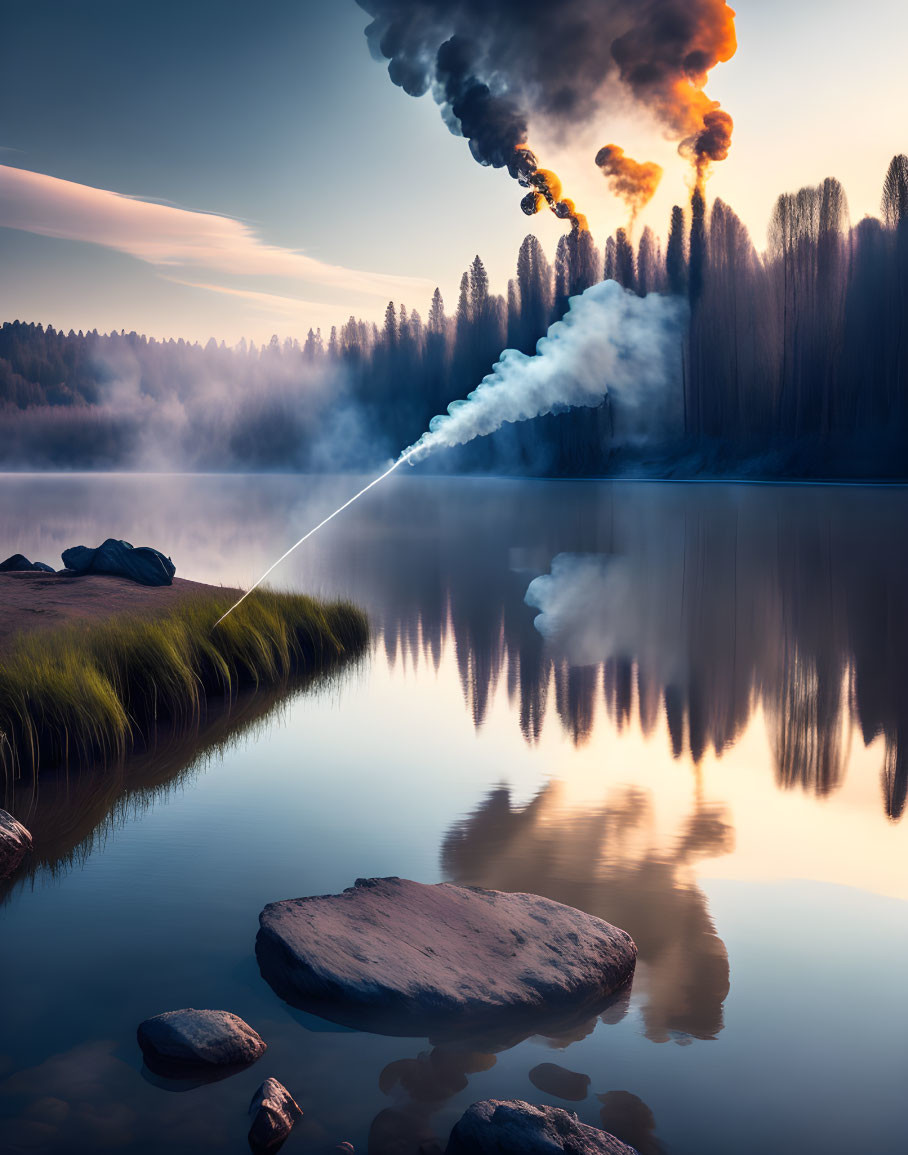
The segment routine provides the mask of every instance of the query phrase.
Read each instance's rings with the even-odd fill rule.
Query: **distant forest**
[[[903,477],[908,468],[908,156],[895,156],[883,180],[881,216],[850,225],[845,191],[836,179],[777,198],[765,253],[758,253],[740,219],[719,199],[708,209],[699,190],[686,208],[673,207],[665,248],[648,226],[636,242],[621,228],[598,251],[589,232],[575,230],[560,238],[552,265],[533,234],[523,240],[506,296],[494,294],[479,255],[463,275],[453,316],[436,289],[425,319],[415,309],[389,302],[382,327],[352,317],[326,336],[310,329],[304,341],[274,338],[264,346],[153,340],[134,333],[74,333],[14,320],[0,327],[0,466],[47,468],[323,469],[365,467],[411,443],[451,401],[464,396],[488,373],[505,346],[531,353],[550,324],[565,315],[569,298],[602,279],[613,279],[632,292],[685,295],[691,307],[683,349],[681,395],[670,407],[681,415],[668,440],[618,448],[611,443],[609,406],[568,411],[516,426],[433,460],[430,467],[574,476],[622,474]]]

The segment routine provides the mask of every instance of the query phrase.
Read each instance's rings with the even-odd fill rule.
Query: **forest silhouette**
[[[680,396],[665,396],[663,413],[653,413],[653,436],[636,445],[616,445],[622,419],[620,404],[608,399],[598,409],[575,409],[509,427],[470,446],[433,457],[432,468],[564,476],[730,474],[762,476],[904,477],[908,443],[908,156],[894,156],[883,181],[881,216],[850,224],[845,191],[835,178],[777,198],[765,253],[758,254],[744,225],[729,206],[695,191],[688,207],[673,207],[665,249],[650,227],[636,241],[622,228],[598,251],[589,232],[577,229],[560,237],[552,265],[534,234],[524,239],[505,295],[494,294],[479,255],[463,274],[453,316],[436,288],[424,321],[417,309],[389,301],[381,327],[352,317],[327,335],[310,329],[304,340],[272,338],[267,345],[160,341],[125,332],[64,333],[37,323],[7,322],[0,329],[0,466],[35,467],[314,470],[367,467],[413,441],[452,400],[465,396],[489,372],[505,346],[531,354],[550,324],[564,316],[570,297],[611,278],[633,293],[669,293],[689,301],[689,321],[680,347]]]

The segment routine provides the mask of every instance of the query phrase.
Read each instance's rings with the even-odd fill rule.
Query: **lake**
[[[908,818],[908,490],[896,488],[432,479],[405,472],[393,476],[309,541],[275,573],[276,586],[354,598],[370,612],[376,639],[368,657],[336,678],[286,697],[252,696],[117,770],[47,777],[35,797],[8,784],[6,803],[35,832],[36,852],[0,903],[0,1150],[45,1152],[245,1152],[248,1100],[267,1074],[284,1081],[306,1113],[283,1150],[323,1151],[346,1139],[360,1152],[407,1154],[446,1135],[471,1101],[513,1097],[563,1106],[631,1141],[643,1155],[903,1152],[905,1071],[908,1067]],[[631,994],[602,1015],[500,1051],[349,1031],[287,1007],[260,977],[253,952],[259,911],[270,900],[340,891],[359,877],[388,875],[543,894],[610,920],[633,934],[640,956]],[[114,536],[164,549],[184,578],[247,586],[286,548],[362,484],[361,478],[253,476],[10,475],[0,478],[0,550],[59,565],[61,549]],[[270,1043],[264,1058],[241,1074],[199,1087],[165,1084],[144,1070],[134,1031],[144,1017],[189,1005],[237,1012]],[[589,1077],[586,1097],[571,1102],[544,1063]]]

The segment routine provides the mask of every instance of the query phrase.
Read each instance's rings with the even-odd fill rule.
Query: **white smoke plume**
[[[415,464],[436,448],[460,445],[498,430],[504,423],[524,421],[570,407],[597,407],[608,397],[620,419],[615,440],[627,442],[655,436],[671,418],[680,396],[681,336],[687,306],[680,299],[653,293],[643,299],[610,280],[590,286],[582,295],[572,298],[565,319],[552,325],[532,356],[509,348],[491,372],[467,398],[450,403],[447,414],[433,417],[428,430],[400,456]]]

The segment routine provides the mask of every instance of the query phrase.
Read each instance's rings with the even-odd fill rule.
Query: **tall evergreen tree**
[[[617,251],[615,237],[609,236],[606,242],[605,250],[604,269],[604,280],[617,280]]]
[[[643,231],[638,246],[636,265],[636,288],[640,296],[644,297],[650,292],[658,290],[659,286],[657,282],[657,253],[656,240],[652,230],[648,225]]]
[[[541,244],[535,235],[529,234],[524,239],[519,249],[516,270],[520,312],[519,336],[515,343],[516,347],[527,353],[533,352],[537,342],[545,333],[551,319],[552,305],[552,271]]]
[[[669,236],[666,253],[666,275],[669,291],[677,295],[685,294],[687,287],[687,266],[684,213],[681,207],[676,205],[672,207]]]
[[[699,187],[694,190],[691,200],[691,221],[688,266],[688,293],[692,304],[696,304],[702,294],[706,261],[706,239],[705,200],[702,192]]]
[[[625,289],[636,290],[636,273],[633,248],[624,228],[618,228],[615,239],[615,278]]]

